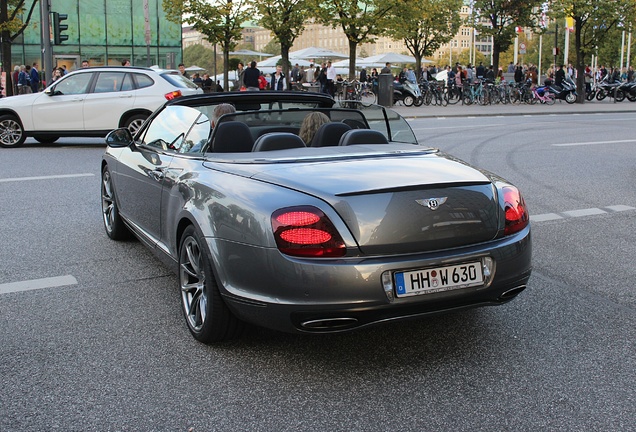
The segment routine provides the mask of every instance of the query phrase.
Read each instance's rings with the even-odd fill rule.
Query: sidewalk
[[[456,117],[499,116],[540,115],[571,114],[621,113],[636,113],[636,104],[626,100],[615,104],[612,100],[607,99],[602,101],[594,101],[581,104],[568,104],[564,101],[558,101],[552,106],[540,104],[531,105],[523,104],[518,105],[502,104],[484,106],[476,105],[465,106],[460,103],[444,107],[436,106],[407,107],[401,104],[393,105],[392,109],[406,118]]]

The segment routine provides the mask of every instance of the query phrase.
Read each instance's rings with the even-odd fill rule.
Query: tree
[[[355,79],[355,69],[356,51],[358,44],[365,42],[372,42],[375,36],[382,34],[385,28],[389,27],[390,19],[388,14],[396,3],[385,0],[332,0],[324,2],[320,0],[314,0],[315,14],[317,21],[327,26],[336,27],[340,25],[349,43],[349,79]]]
[[[554,0],[553,6],[552,17],[556,19],[561,19],[572,16],[574,24],[574,32],[576,59],[578,103],[585,103],[585,59],[592,54],[597,46],[601,45],[610,32],[627,19],[634,19],[636,6],[632,0],[615,0],[609,8],[607,2],[600,0]]]
[[[6,77],[6,94],[9,96],[13,95],[13,86],[11,70],[10,70],[12,54],[11,45],[14,40],[24,32],[31,18],[38,0],[33,0],[29,9],[26,19],[23,21],[21,18],[24,12],[25,0],[9,0],[0,2],[0,27],[1,49],[2,67],[7,72]]]
[[[539,6],[543,0],[525,0],[521,1],[513,0],[474,0],[474,18],[476,18],[475,27],[481,35],[487,35],[492,37],[492,44],[493,66],[496,71],[499,66],[499,59],[500,53],[508,49],[515,39],[516,34],[515,27],[534,27],[537,20],[536,14]]]
[[[260,17],[259,23],[262,27],[271,31],[275,38],[280,44],[280,49],[283,69],[287,82],[287,88],[289,88],[290,79],[289,68],[289,51],[295,40],[304,30],[304,24],[310,15],[310,9],[305,6],[306,0],[257,0],[254,5],[256,14]]]
[[[249,15],[246,6],[247,0],[215,0],[213,4],[205,0],[163,0],[163,7],[168,20],[178,23],[184,22],[193,26],[194,29],[205,35],[208,41],[213,44],[220,44],[223,52],[223,69],[225,90],[228,90],[229,52],[233,50],[241,36],[241,24],[248,19]]]
[[[421,76],[421,69],[422,59],[426,56],[430,56],[444,44],[452,40],[458,32],[462,23],[459,13],[463,0],[432,0],[408,1],[396,0],[397,2],[391,12],[391,25],[384,33],[395,39],[403,39],[409,51],[416,59],[417,77]]]
[[[195,44],[184,49],[183,54],[183,63],[186,65],[196,65],[204,69],[210,74],[214,69],[214,54],[213,50],[200,44]]]

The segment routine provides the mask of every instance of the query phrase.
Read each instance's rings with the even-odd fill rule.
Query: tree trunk
[[[6,86],[5,90],[7,96],[13,96],[13,88],[12,75],[13,71],[11,67],[12,64],[11,59],[12,52],[11,47],[10,35],[8,31],[3,31],[2,34],[1,52],[1,56],[3,61],[3,71],[6,72]]]
[[[501,50],[499,45],[495,43],[493,43],[492,60],[493,58],[492,64],[495,75],[496,76],[498,72],[499,63],[500,53]],[[494,40],[494,35],[493,38]]]
[[[291,89],[290,85],[291,81],[289,70],[290,63],[289,58],[289,51],[291,47],[291,44],[283,43],[281,40],[281,56],[283,72],[286,80],[286,88]]]
[[[575,39],[576,61],[577,79],[576,77],[577,97],[577,103],[583,104],[586,100],[585,75],[584,54],[581,48],[581,38],[582,22],[580,17],[575,17]]]
[[[350,40],[349,41],[349,80],[352,81],[356,78],[355,72],[356,52],[357,45],[357,42]]]

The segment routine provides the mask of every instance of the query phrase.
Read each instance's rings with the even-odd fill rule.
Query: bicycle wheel
[[[473,98],[471,92],[468,92],[468,91],[463,95],[462,102],[465,105],[471,105],[473,102]]]
[[[428,106],[433,102],[433,95],[431,91],[427,91],[424,97],[424,104]]]
[[[546,92],[544,102],[545,100],[546,105],[554,105],[556,99],[554,94]]]
[[[445,93],[447,100],[448,104],[454,105],[454,104],[458,103],[461,99],[461,93],[459,89],[455,88],[453,88]]]
[[[368,90],[364,90],[361,94],[361,102],[365,105],[370,105],[375,103],[376,101],[376,96],[372,91]]]
[[[448,104],[448,99],[446,94],[440,91],[437,95],[437,104],[440,106],[447,106]]]
[[[519,91],[515,89],[516,90],[512,90],[509,94],[509,99],[511,104],[514,105],[519,105],[521,102],[521,95]]]

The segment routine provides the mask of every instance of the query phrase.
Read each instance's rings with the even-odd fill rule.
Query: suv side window
[[[67,95],[83,94],[87,93],[88,87],[92,77],[93,77],[93,73],[80,73],[67,77],[59,82],[55,87],[55,92],[60,92],[60,94]]]
[[[135,75],[135,79],[137,83],[137,88],[144,88],[152,86],[154,82],[149,76],[142,74],[137,73],[133,75]]]
[[[122,91],[123,84],[125,80],[125,73],[121,72],[102,72],[98,75],[94,90],[94,93],[101,93]]]

